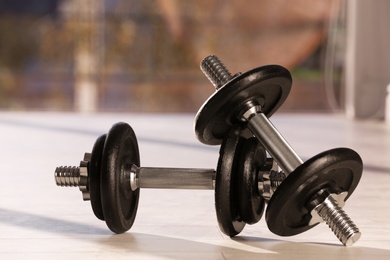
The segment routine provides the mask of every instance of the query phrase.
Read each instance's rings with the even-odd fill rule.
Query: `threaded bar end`
[[[323,203],[321,206],[316,209],[318,213],[331,229],[338,239],[342,242],[344,246],[350,246],[359,240],[361,234],[358,228],[349,217],[345,212],[338,204],[336,200],[332,197],[330,195]]]
[[[217,56],[213,55],[209,55],[201,61],[200,66],[201,70],[217,90],[233,78],[233,77],[229,71],[219,59]]]
[[[276,171],[272,170],[270,173],[270,177],[271,185],[272,190],[274,191],[279,187],[282,182],[286,177],[286,174],[282,171]]]
[[[68,187],[78,187],[80,183],[80,169],[79,167],[71,166],[60,166],[62,167],[57,167],[55,171],[55,181],[57,185],[57,186]]]

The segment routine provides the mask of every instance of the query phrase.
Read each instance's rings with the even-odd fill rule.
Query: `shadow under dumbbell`
[[[230,239],[209,239],[200,240],[196,239],[192,240],[189,239],[138,233],[123,233],[125,234],[115,235],[99,240],[101,244],[108,247],[107,250],[120,251],[118,252],[125,251],[134,254],[139,253],[152,257],[162,257],[172,259],[226,259],[222,256],[226,254],[239,255],[245,258],[247,253],[253,254],[257,256],[273,254],[272,252],[248,245],[240,244]]]
[[[257,237],[239,236],[232,239],[198,238],[191,239],[141,233],[132,233],[130,232],[118,235],[114,235],[105,228],[99,228],[93,225],[84,224],[15,210],[0,208],[0,221],[6,225],[10,225],[20,227],[26,229],[30,229],[62,235],[66,235],[75,239],[85,239],[84,235],[88,236],[90,242],[96,243],[104,248],[105,253],[113,252],[118,253],[123,253],[131,255],[139,255],[172,259],[204,259],[208,258],[217,259],[237,259],[241,258],[250,259],[258,259],[262,257],[281,259],[292,259],[295,257],[301,259],[333,259],[366,258],[374,256],[379,259],[382,256],[390,257],[390,250],[386,250],[366,247],[355,246],[346,248],[338,244],[287,242],[280,240]]]
[[[291,242],[287,242],[280,240],[240,236],[233,239],[215,240],[210,239],[200,240],[199,239],[193,240],[189,239],[138,233],[126,233],[119,235],[114,235],[97,241],[104,246],[105,250],[117,252],[123,252],[136,255],[141,254],[148,257],[160,257],[170,259],[266,259],[325,259],[353,259],[356,257],[364,259],[370,257],[390,256],[390,250],[386,250],[373,248],[355,246],[347,248],[337,244],[324,244]]]
[[[375,256],[376,259],[382,256],[390,256],[390,250],[356,246],[346,247],[336,243],[318,243],[296,242],[288,242],[280,240],[265,239],[258,237],[239,236],[232,239],[242,244],[248,245],[272,252],[286,257],[286,259],[293,259],[297,258],[302,259],[313,259],[314,257],[317,259],[356,259],[354,258],[364,259]]]
[[[104,235],[111,234],[111,232],[105,228],[99,228],[95,226],[86,224],[81,224],[78,222],[69,221],[61,219],[53,218],[36,214],[13,210],[8,209],[0,208],[0,222],[5,224],[24,228],[53,233],[70,234],[74,234],[78,235],[82,234],[91,235]]]

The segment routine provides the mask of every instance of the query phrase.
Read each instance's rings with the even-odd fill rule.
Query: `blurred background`
[[[104,111],[127,112],[195,112],[215,90],[199,70],[199,62],[209,54],[217,54],[233,74],[266,64],[277,64],[285,66],[292,72],[294,81],[292,91],[281,112],[321,112],[346,111],[353,117],[360,116],[355,107],[360,107],[355,86],[361,71],[355,68],[348,70],[348,63],[357,64],[356,55],[362,51],[348,52],[348,45],[353,51],[360,36],[353,29],[361,23],[374,22],[375,29],[367,27],[363,34],[367,31],[371,33],[387,30],[389,16],[383,6],[390,7],[385,0],[369,1],[383,4],[370,9],[361,5],[373,5],[359,0],[272,0],[231,0],[227,1],[215,0],[182,1],[176,0],[33,0],[0,0],[0,110],[30,110],[96,112]],[[384,118],[386,86],[390,81],[388,73],[379,73],[374,80],[378,90],[372,102],[374,107],[367,113],[367,94],[364,100],[366,113],[362,117]],[[377,52],[377,59],[372,60],[371,67],[386,56],[383,51],[371,46],[366,48]],[[384,62],[379,62],[378,67],[389,69],[388,57]],[[381,42],[383,49],[390,41],[388,35]],[[359,12],[372,12],[363,21]],[[377,29],[378,19],[382,19],[383,26]],[[370,40],[364,41],[375,43],[375,33]],[[367,84],[362,88],[367,90]]]

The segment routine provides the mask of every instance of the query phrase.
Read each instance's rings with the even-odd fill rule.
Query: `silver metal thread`
[[[70,166],[61,166],[56,168],[55,173],[55,181],[57,186],[66,187],[79,187],[79,189],[82,193],[83,200],[90,200],[90,195],[88,185],[88,172],[87,167],[88,161],[80,161],[80,167]]]
[[[282,171],[279,171],[279,167],[275,162],[273,159],[268,158],[263,170],[258,171],[258,191],[261,196],[268,202],[272,196],[273,194],[280,185],[285,178],[286,178],[286,174]]]
[[[358,228],[342,208],[344,204],[345,199],[348,193],[344,192],[339,194],[330,194],[325,198],[323,202],[317,205],[313,210],[312,215],[314,222],[310,221],[309,225],[315,224],[321,222],[320,219],[322,219],[330,228],[339,240],[344,246],[351,246],[360,239],[361,233]],[[268,182],[270,193],[268,194],[264,194],[263,197],[267,200],[269,200],[275,190],[279,187],[282,182],[286,177],[285,173],[271,170],[269,174],[269,184]],[[264,182],[262,185],[262,190],[268,190]],[[314,212],[318,214],[314,214]]]
[[[350,246],[360,239],[361,233],[357,227],[345,212],[338,204],[336,200],[332,196],[328,196],[328,198],[321,204],[317,207],[315,209],[318,213],[331,229],[338,239],[346,246]]]
[[[201,61],[200,66],[201,70],[217,90],[233,78],[232,74],[229,71],[219,59],[217,56],[213,55],[209,55]]]
[[[57,185],[57,186],[68,187],[78,187],[80,183],[80,169],[79,167],[71,166],[60,166],[55,169],[55,181]]]
[[[282,182],[286,177],[286,174],[282,171],[276,171],[272,170],[270,174],[271,186],[272,190],[274,191],[279,187]]]
[[[312,215],[312,219],[309,223],[309,225],[320,223],[322,219],[330,228],[339,240],[344,246],[351,246],[360,239],[361,233],[358,228],[342,208],[345,204],[345,199],[348,193],[346,191],[339,194],[327,193],[329,194],[324,200],[324,201],[316,206],[311,213]],[[286,177],[285,172],[272,170],[268,173],[263,173],[261,182],[259,182],[259,190],[264,199],[269,200],[275,191]]]

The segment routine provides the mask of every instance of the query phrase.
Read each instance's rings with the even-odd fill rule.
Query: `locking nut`
[[[260,196],[261,196],[267,201],[269,201],[272,196],[274,192],[280,184],[286,177],[286,174],[280,170],[278,165],[272,158],[268,158],[266,164],[259,170],[258,175],[258,189]]]
[[[84,153],[84,159],[80,163],[79,167],[71,166],[65,166],[57,167],[55,171],[55,179],[57,186],[66,187],[78,187],[82,193],[83,201],[90,200],[89,184],[88,186],[89,181],[88,166],[91,159],[91,153]]]
[[[348,194],[348,192],[342,192],[338,194],[336,193],[330,193],[326,190],[324,189],[319,192],[314,196],[313,200],[309,203],[309,208],[311,204],[313,208],[310,213],[312,217],[309,222],[308,224],[311,225],[315,225],[324,222],[323,218],[319,215],[318,211],[322,210],[321,209],[328,200],[332,199],[338,206],[342,208],[345,204],[345,200]]]

